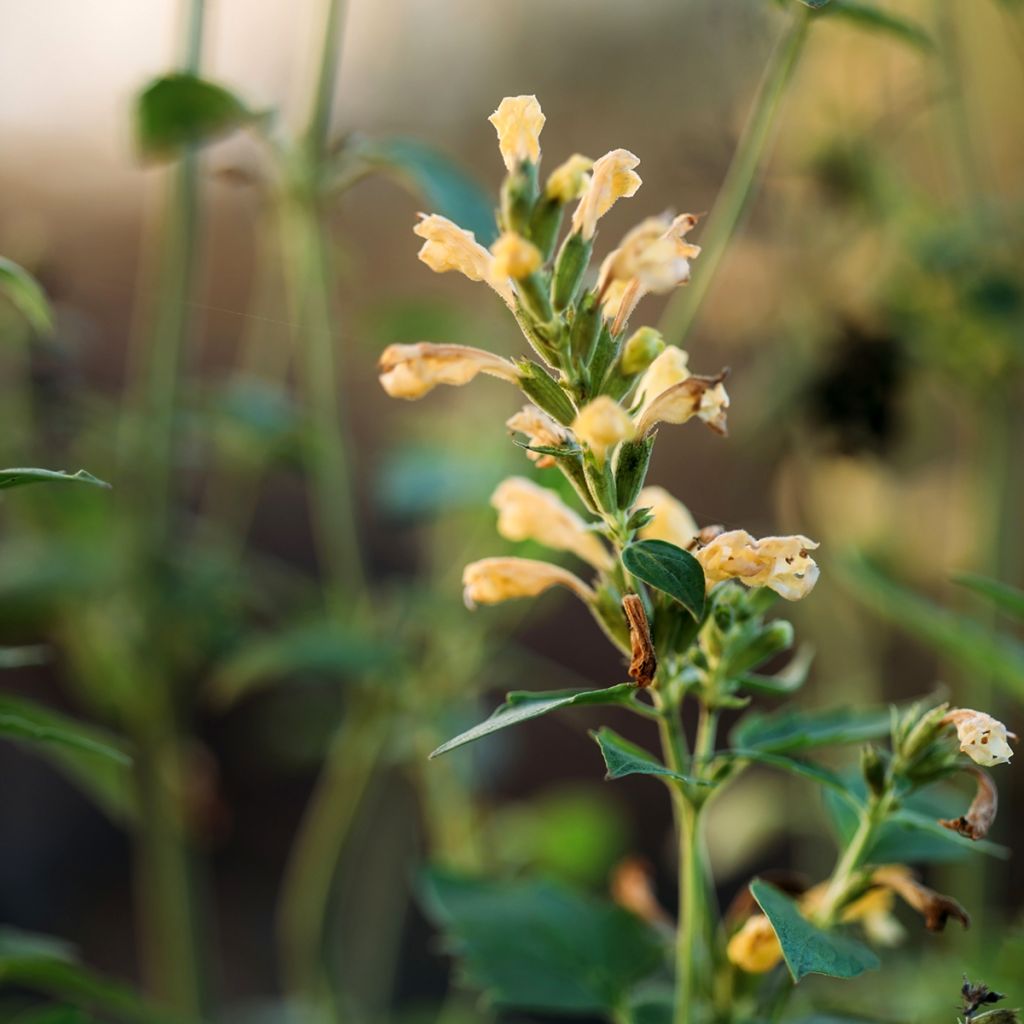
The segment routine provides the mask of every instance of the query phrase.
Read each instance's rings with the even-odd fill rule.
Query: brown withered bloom
[[[961,991],[964,1013],[969,1017],[974,1014],[984,1005],[995,1003],[1006,997],[1002,994],[991,990],[984,983],[972,984],[965,974]]]
[[[967,770],[977,779],[977,788],[975,796],[966,813],[956,819],[940,819],[939,824],[969,839],[980,840],[986,837],[996,816],[998,805],[998,792],[990,776],[979,768],[973,767]]]
[[[924,917],[926,928],[931,931],[942,931],[950,917],[958,919],[965,929],[970,927],[970,917],[966,910],[954,899],[937,892],[920,883],[909,869],[900,865],[891,865],[876,869],[872,874],[871,879],[875,884],[889,888]]]
[[[657,660],[646,613],[641,599],[634,594],[624,596],[623,607],[629,626],[632,658],[629,668],[629,675],[642,688],[652,686],[657,669]]]

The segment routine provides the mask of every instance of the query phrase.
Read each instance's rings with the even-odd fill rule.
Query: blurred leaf
[[[82,469],[72,474],[64,471],[57,471],[35,468],[10,468],[0,470],[0,490],[47,482],[82,483],[109,489],[111,485]]]
[[[963,574],[954,577],[954,581],[972,590],[993,602],[998,609],[1013,617],[1024,619],[1024,590],[1020,589],[990,578],[974,574]]]
[[[639,919],[611,903],[590,899],[556,883],[539,880],[501,882],[471,879],[434,870],[425,877],[424,894],[429,912],[444,930],[450,949],[462,959],[461,974],[465,984],[483,989],[493,1003],[503,1007],[567,1013],[608,1013],[620,1005],[631,987],[660,967],[665,953],[659,936]]]
[[[497,236],[493,201],[482,188],[455,163],[430,145],[408,138],[359,141],[353,148],[354,155],[374,167],[393,176],[402,184],[423,197],[427,213],[440,213],[461,227],[474,233],[477,241],[488,247]]]
[[[675,998],[674,993],[670,988],[652,991],[646,991],[634,996],[629,1005],[628,1015],[624,1018],[634,1024],[672,1024],[674,1017]]]
[[[994,633],[973,620],[940,607],[900,584],[863,558],[848,558],[842,564],[843,577],[852,587],[862,601],[875,612],[929,645],[944,656],[956,661],[969,671],[979,672],[991,677],[1002,684],[1020,699],[1024,699],[1024,645]]]
[[[285,625],[269,635],[250,638],[243,642],[239,650],[218,667],[210,679],[207,694],[212,703],[221,708],[226,708],[240,699],[285,677],[306,674],[348,676],[379,670],[396,659],[396,650],[380,645],[375,638],[353,624],[350,628],[328,620]]]
[[[618,779],[631,774],[641,774],[662,776],[693,785],[710,786],[708,781],[686,776],[662,764],[650,753],[637,745],[626,740],[607,727],[603,727],[599,730],[590,732],[591,737],[597,742],[607,768],[606,780]]]
[[[52,333],[54,324],[52,310],[44,291],[34,277],[18,264],[0,255],[0,293],[6,296],[25,318],[34,330],[42,334]]]
[[[804,5],[815,10],[821,9],[822,8],[829,4],[830,0],[800,0]]]
[[[692,555],[673,544],[660,540],[645,540],[630,544],[622,552],[622,563],[630,573],[653,587],[670,595],[682,604],[697,621],[703,615],[705,595],[705,580],[702,566]]]
[[[800,647],[785,668],[771,676],[754,673],[743,674],[739,680],[741,688],[768,695],[785,695],[793,693],[800,689],[806,681],[815,655],[814,649],[808,645]]]
[[[15,1016],[10,1019],[9,1024],[99,1024],[97,1019],[79,1008],[68,1006],[51,1006],[35,1007],[17,1012]]]
[[[33,646],[9,647],[0,647],[0,669],[10,669],[45,664],[48,659],[48,650],[45,646],[35,645]]]
[[[756,879],[748,888],[769,920],[775,932],[794,983],[813,973],[840,978],[852,978],[881,966],[878,957],[867,946],[846,936],[821,930],[805,919],[793,901],[778,889],[761,879]]]
[[[130,772],[131,758],[118,741],[103,730],[60,714],[34,702],[2,694],[0,698],[0,735],[15,741],[29,744],[78,786],[116,821],[130,820],[134,810],[134,788]]]
[[[850,707],[819,711],[806,711],[784,708],[772,713],[751,712],[740,720],[730,733],[730,742],[736,749],[774,753],[785,753],[824,745],[862,742],[887,736],[890,728],[890,715],[888,709],[859,709]]]
[[[861,0],[833,0],[826,13],[828,17],[842,20],[871,32],[888,35],[893,38],[923,50],[932,50],[934,45],[930,36],[920,25],[911,19],[896,14],[873,3],[866,3]]]
[[[191,74],[175,73],[154,80],[139,95],[135,110],[137,144],[142,157],[154,159],[171,159],[187,146],[204,143],[225,135],[253,121],[259,116],[250,111],[241,100],[225,88]]]
[[[65,940],[57,937],[26,931],[10,926],[0,926],[0,959],[15,957],[37,957],[55,959],[71,962],[77,961],[78,955],[76,947]]]
[[[381,469],[377,487],[379,506],[392,516],[410,519],[427,518],[459,506],[472,506],[485,502],[502,476],[503,468],[488,457],[476,457],[468,453],[439,450],[437,445],[402,448],[385,460]]]
[[[629,702],[636,690],[635,684],[626,683],[599,690],[570,690],[542,692],[514,691],[507,694],[506,703],[497,708],[488,719],[438,747],[429,757],[433,758],[497,731],[540,716],[560,708],[572,706],[619,704]]]
[[[725,758],[750,761],[776,768],[806,778],[834,791],[855,808],[860,806],[861,801],[850,790],[843,778],[823,766],[812,763],[758,750],[731,750],[724,753]]]

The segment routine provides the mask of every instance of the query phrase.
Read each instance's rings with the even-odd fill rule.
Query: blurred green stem
[[[658,328],[673,344],[682,344],[692,327],[707,295],[728,245],[755,191],[757,172],[789,86],[793,79],[804,47],[811,11],[802,4],[793,3],[788,25],[776,45],[764,74],[754,105],[701,238],[702,253],[692,281],[687,287],[677,291],[666,307]]]

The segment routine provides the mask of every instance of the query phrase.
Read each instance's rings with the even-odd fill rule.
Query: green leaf
[[[992,677],[1020,699],[1024,699],[1024,645],[994,633],[973,620],[942,608],[893,580],[878,568],[863,558],[849,558],[840,564],[844,580],[850,584],[860,599],[875,612],[970,671]]]
[[[122,745],[105,731],[70,718],[29,700],[3,694],[0,698],[0,736],[29,745],[76,784],[116,821],[129,821],[134,813],[134,788],[130,771],[131,759]]]
[[[18,264],[0,255],[0,294],[5,295],[24,317],[35,331],[46,335],[52,332],[54,323],[52,311],[44,291],[34,277]]]
[[[571,690],[540,692],[514,691],[507,694],[506,703],[499,707],[488,719],[441,745],[429,756],[433,758],[500,730],[540,716],[564,707],[574,706],[619,704],[628,702],[637,689],[634,683],[626,683],[599,690]]]
[[[709,786],[710,782],[687,776],[669,768],[661,763],[652,755],[641,747],[626,740],[607,727],[589,733],[598,745],[607,768],[606,780],[618,779],[631,774],[641,774],[661,776],[693,785]]]
[[[541,879],[503,882],[472,879],[432,870],[425,878],[424,893],[429,913],[444,929],[449,947],[460,959],[462,981],[472,987],[483,989],[493,1003],[501,1007],[575,1014],[606,1014],[621,1005],[631,987],[654,972],[663,962],[664,951],[660,936],[636,917],[608,902],[590,899],[565,887]]]
[[[0,470],[0,490],[40,483],[53,482],[86,484],[109,489],[111,485],[82,469],[72,473],[35,468],[9,468]]]
[[[963,574],[954,577],[954,582],[969,588],[994,603],[1000,611],[1017,618],[1024,619],[1024,590],[1020,589],[990,578],[974,574]]]
[[[858,0],[833,0],[827,11],[827,17],[840,19],[865,30],[886,35],[924,51],[933,49],[934,45],[930,36],[920,25],[911,19],[896,14],[875,4],[862,2]]]
[[[390,175],[423,198],[427,211],[439,213],[472,232],[482,245],[490,245],[497,236],[493,201],[481,187],[455,163],[430,145],[409,138],[394,138],[359,142],[353,146],[350,154]]]
[[[791,694],[800,689],[806,681],[815,655],[814,649],[809,646],[801,646],[786,667],[771,677],[756,673],[746,673],[740,676],[739,681],[741,688],[763,694],[776,696]]]
[[[174,157],[187,146],[201,144],[225,135],[253,121],[259,116],[248,109],[243,102],[227,89],[191,74],[175,73],[156,79],[144,89],[138,98],[136,108],[136,135],[138,148],[143,158],[168,159]]]
[[[777,888],[761,879],[757,879],[750,884],[750,891],[770,922],[777,936],[787,965],[795,984],[807,975],[813,973],[840,978],[852,978],[881,966],[878,957],[867,946],[849,937],[821,930],[804,918],[794,902]]]
[[[822,711],[804,711],[785,708],[773,713],[748,713],[732,730],[730,741],[735,748],[773,753],[786,753],[825,745],[862,742],[887,736],[890,728],[890,715],[887,708],[857,709],[850,706]]]
[[[629,544],[622,553],[622,563],[628,571],[639,579],[675,598],[698,620],[703,616],[705,593],[705,580],[702,566],[691,554],[672,544],[661,540],[645,540]]]
[[[338,677],[378,670],[395,662],[396,652],[381,645],[363,630],[341,627],[335,622],[314,621],[288,625],[269,635],[250,638],[214,672],[206,693],[212,704],[223,709],[242,698],[288,676],[310,675]]]
[[[754,762],[777,768],[813,781],[835,792],[854,808],[858,808],[862,802],[850,789],[842,777],[821,765],[759,750],[728,750],[723,756],[729,759]]]

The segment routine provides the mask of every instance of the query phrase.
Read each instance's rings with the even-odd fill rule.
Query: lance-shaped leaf
[[[0,294],[4,295],[19,311],[38,333],[50,333],[53,328],[53,315],[45,293],[34,277],[18,264],[0,255]]]
[[[187,146],[201,144],[225,135],[259,118],[240,99],[224,87],[187,73],[175,73],[158,78],[145,88],[138,98],[136,109],[136,133],[138,149],[143,157],[155,159],[171,159]]]
[[[439,151],[420,141],[403,138],[358,141],[342,155],[346,161],[354,158],[393,177],[421,196],[428,211],[441,214],[465,229],[472,231],[480,244],[489,245],[496,236],[493,202],[477,183],[456,164]]]
[[[701,565],[692,555],[673,544],[660,540],[643,540],[628,545],[622,553],[622,563],[629,572],[644,582],[676,599],[698,620],[703,616],[705,596],[705,578]]]
[[[852,978],[880,966],[880,961],[873,951],[861,942],[837,933],[823,931],[804,918],[794,901],[775,887],[761,879],[756,879],[750,886],[750,891],[772,925],[794,982],[798,982],[807,975],[815,973],[838,978]]]
[[[429,757],[435,757],[495,732],[565,707],[573,706],[623,704],[631,700],[636,688],[634,683],[625,683],[599,690],[570,690],[543,692],[513,691],[507,694],[506,701],[488,719],[439,746]]]
[[[839,19],[864,30],[886,35],[893,39],[925,51],[932,49],[934,45],[930,36],[918,23],[902,15],[894,13],[877,3],[868,3],[861,0],[831,0],[826,13],[829,18]]]
[[[745,750],[728,750],[717,756],[740,761],[750,761],[779,769],[815,782],[835,792],[855,809],[861,807],[861,801],[850,789],[842,777],[821,765],[755,749]]]
[[[887,736],[890,728],[890,713],[886,708],[864,709],[844,707],[823,711],[805,711],[784,708],[770,714],[751,713],[742,718],[730,735],[731,744],[738,749],[775,753],[787,753],[829,744],[862,742]]]
[[[1024,619],[1024,590],[987,577],[974,574],[963,574],[954,577],[954,582],[969,588],[992,602],[999,610],[1019,619]]]
[[[9,468],[0,470],[0,490],[7,489],[41,483],[76,483],[85,484],[109,489],[111,485],[82,469],[74,473],[36,468]]]
[[[432,871],[425,878],[424,893],[428,911],[444,931],[449,948],[460,958],[460,977],[466,985],[483,990],[493,1003],[502,1007],[558,1013],[608,1016],[623,1003],[631,989],[658,969],[664,958],[663,942],[653,929],[612,903],[591,899],[561,885],[541,880],[491,881]]]
[[[609,728],[604,727],[589,733],[599,747],[607,769],[606,779],[611,780],[618,779],[631,774],[642,774],[660,776],[693,785],[710,786],[708,781],[687,776],[664,765],[655,757],[641,747],[625,739]]]

